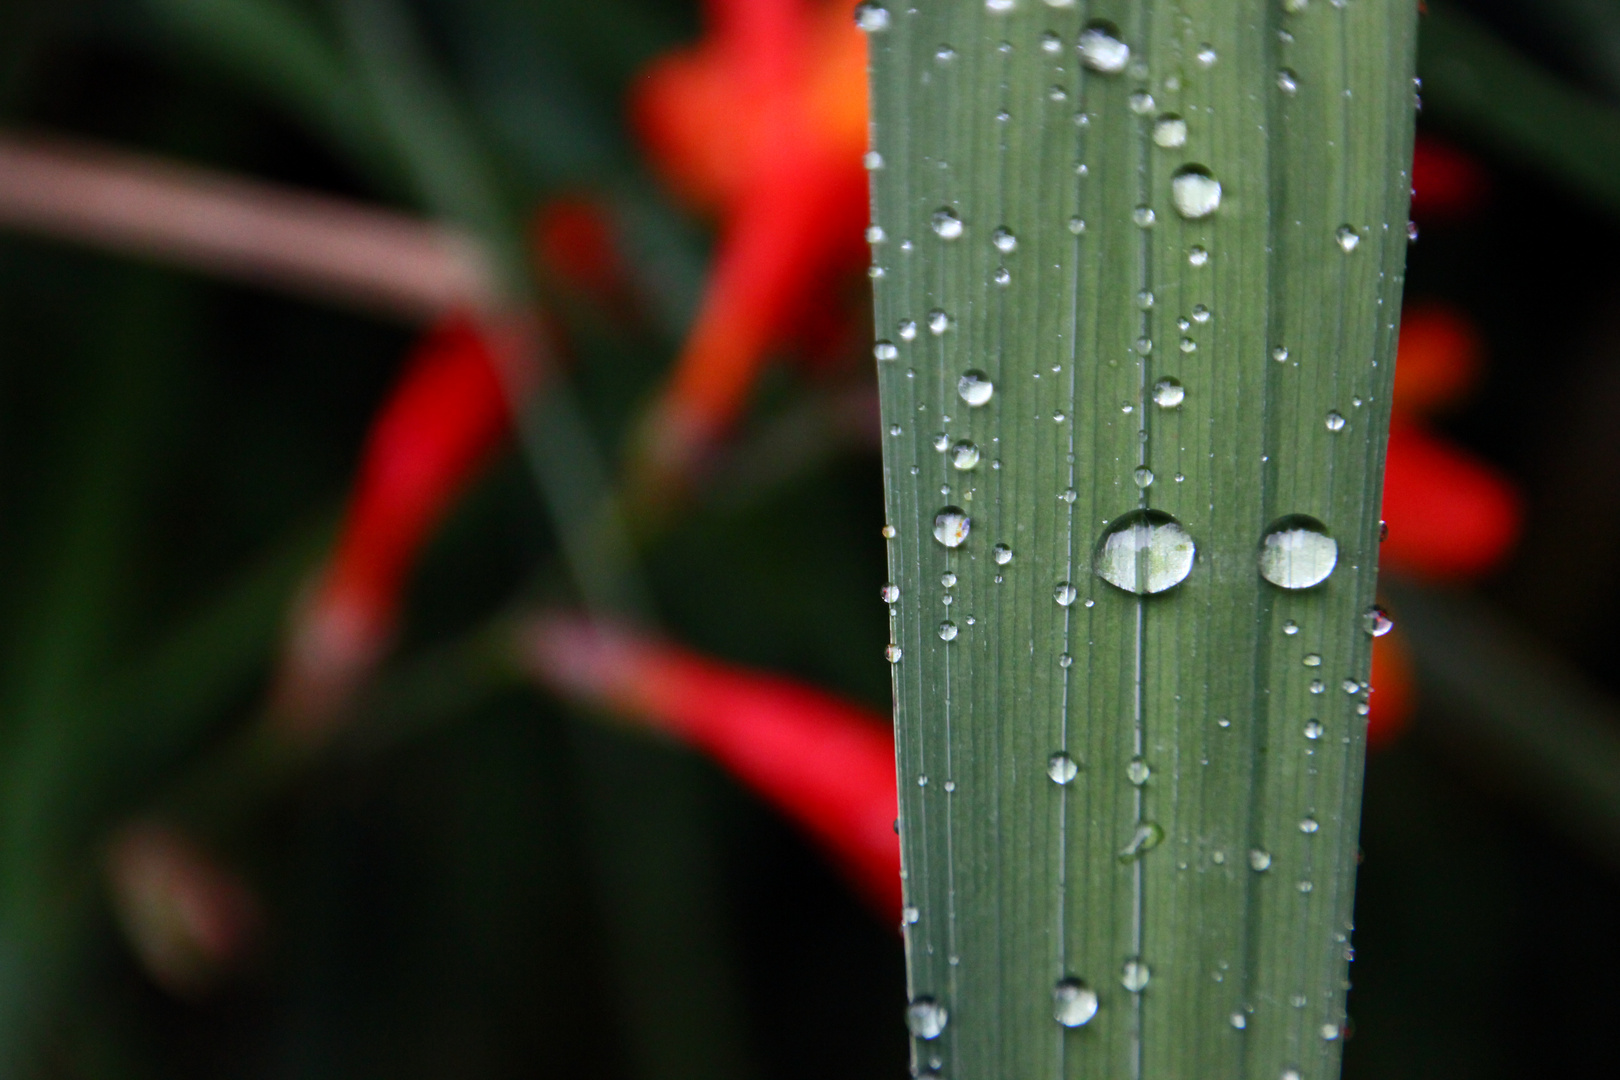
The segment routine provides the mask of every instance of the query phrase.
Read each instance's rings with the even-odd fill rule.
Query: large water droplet
[[[880,361],[891,361],[897,359],[899,352],[898,347],[889,340],[880,340],[874,344],[873,352],[876,359]]]
[[[1070,756],[1062,752],[1058,752],[1051,755],[1047,764],[1047,774],[1054,783],[1061,785],[1065,785],[1073,781],[1078,774],[1079,766]]]
[[[1122,972],[1121,982],[1125,989],[1133,993],[1141,992],[1148,984],[1151,976],[1150,968],[1138,958],[1131,958],[1125,962]]]
[[[992,555],[995,562],[999,565],[1005,566],[1013,560],[1013,551],[1009,546],[1003,543],[997,543],[992,549]]]
[[[1124,70],[1130,59],[1130,48],[1119,38],[1117,30],[1110,24],[1103,22],[1093,22],[1079,35],[1078,48],[1082,64],[1095,71],[1108,74],[1116,74]]]
[[[978,407],[987,404],[992,398],[994,391],[994,384],[982,371],[969,370],[958,379],[957,390],[960,398],[969,406]]]
[[[960,547],[968,537],[971,527],[971,518],[958,507],[948,506],[943,508],[935,515],[933,532],[936,540],[948,548]]]
[[[889,29],[890,19],[889,13],[881,4],[867,0],[856,7],[855,14],[856,27],[865,32],[870,33],[880,32]]]
[[[937,1039],[943,1032],[948,1022],[948,1013],[945,1007],[931,997],[924,996],[915,998],[906,1008],[906,1020],[908,1028],[913,1036],[926,1040]]]
[[[1269,527],[1262,541],[1259,554],[1259,566],[1262,576],[1271,583],[1287,589],[1303,589],[1318,585],[1330,576],[1336,566],[1338,547],[1322,523],[1311,517],[1295,514],[1281,518]]]
[[[936,234],[945,240],[953,240],[961,237],[964,231],[963,221],[951,207],[942,207],[934,212],[931,219],[931,227]]]
[[[1190,219],[1200,219],[1213,214],[1219,206],[1222,192],[1221,185],[1202,165],[1188,165],[1177,171],[1172,178],[1171,185],[1172,200],[1178,212],[1184,217]]]
[[[1363,615],[1363,626],[1367,633],[1374,637],[1380,637],[1386,635],[1392,630],[1394,625],[1393,621],[1383,609],[1375,605],[1367,610]]]
[[[958,628],[955,624],[947,620],[940,623],[937,629],[939,637],[944,641],[949,642],[955,640],[959,633]]]
[[[1004,226],[996,228],[992,235],[993,245],[1004,254],[1013,252],[1017,247],[1018,241],[1013,232]]]
[[[1158,381],[1153,388],[1152,395],[1154,403],[1163,409],[1172,409],[1181,405],[1185,398],[1185,389],[1179,381],[1173,378],[1166,377]]]
[[[1071,1028],[1083,1026],[1095,1016],[1099,1007],[1099,996],[1079,978],[1070,977],[1058,980],[1053,989],[1054,1017],[1059,1024]]]
[[[1155,121],[1152,137],[1157,146],[1168,149],[1179,148],[1186,144],[1188,130],[1187,123],[1181,116],[1174,114],[1163,114]]]
[[[951,448],[951,463],[957,470],[964,471],[973,469],[978,463],[980,459],[980,454],[977,446],[970,441],[963,440],[957,443]]]
[[[1335,233],[1335,240],[1345,253],[1350,253],[1358,247],[1361,238],[1356,229],[1348,224],[1340,226]]]
[[[1121,516],[1106,529],[1099,541],[1094,557],[1095,572],[1105,580],[1119,588],[1137,594],[1151,594],[1165,591],[1184,581],[1193,567],[1196,548],[1192,538],[1172,516],[1157,510],[1136,510]]]
[[[1078,592],[1075,586],[1069,582],[1063,580],[1055,586],[1053,595],[1055,600],[1060,606],[1067,607],[1073,604],[1078,597]]]

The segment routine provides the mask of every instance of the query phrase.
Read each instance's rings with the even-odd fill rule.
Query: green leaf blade
[[[880,362],[895,604],[897,727],[913,997],[934,997],[951,1015],[939,1038],[914,1040],[917,1067],[961,1076],[1333,1076],[1350,908],[1363,724],[1343,680],[1365,681],[1370,647],[1358,619],[1371,600],[1378,528],[1377,497],[1400,280],[1411,125],[1412,14],[1394,3],[1322,4],[1293,15],[1269,4],[1022,6],[1000,15],[978,5],[926,6],[873,35],[874,199],[877,331],[899,354]],[[1107,523],[1148,507],[1172,515],[1195,539],[1199,553],[1187,579],[1161,595],[1136,596],[1094,575],[1094,549]],[[1284,591],[1261,580],[1255,560],[1268,522],[1295,512],[1325,521],[1339,546],[1338,569],[1317,589]],[[1085,19],[1108,18],[1146,70],[1084,71],[1074,49]],[[1220,206],[1209,217],[1183,218],[1171,197],[1173,175],[1194,164],[1221,182]],[[1073,1030],[1054,1020],[1053,987],[1061,977],[1081,978],[1101,999],[1097,1016]],[[966,544],[947,550],[931,533],[936,511],[959,505],[974,521]],[[997,387],[989,404],[971,408],[955,392],[959,375],[982,369]],[[1160,146],[1152,131],[1164,113],[1186,120],[1186,145]],[[981,464],[964,473],[934,446],[977,443]],[[1081,765],[1067,785],[1047,778],[1048,757],[1061,750]],[[929,223],[946,206],[964,222],[960,238],[941,238]],[[1171,408],[1154,404],[1155,383],[1178,380],[1186,399]],[[935,308],[954,321],[942,335],[925,326]],[[1342,251],[1335,230],[1355,226],[1355,250]],[[1270,857],[1265,873],[1250,869],[1251,847]],[[1297,73],[1292,94],[1278,86],[1282,67]],[[1074,584],[1074,604],[1056,602],[1061,582]],[[1004,567],[991,554],[998,542],[1014,551]],[[993,239],[1003,227],[1017,238],[1009,251]]]

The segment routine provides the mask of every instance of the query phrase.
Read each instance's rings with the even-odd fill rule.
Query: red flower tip
[[[717,662],[621,628],[564,617],[547,617],[532,625],[525,651],[535,675],[554,690],[575,700],[631,718],[702,750],[822,844],[863,893],[889,915],[898,916],[900,906],[899,849],[893,826],[897,810],[893,742],[887,717],[791,680]]]
[[[228,970],[244,961],[263,921],[255,896],[242,881],[222,867],[186,836],[161,823],[146,821],[126,827],[111,843],[106,866],[114,907],[131,945],[154,981],[175,994],[192,995],[206,991]]]
[[[1521,499],[1511,484],[1488,466],[1399,417],[1391,424],[1382,513],[1389,526],[1388,538],[1381,546],[1380,561],[1382,568],[1433,578],[1455,578],[1480,574],[1492,568],[1510,551],[1519,534],[1523,511]]]
[[[585,196],[555,198],[542,205],[535,215],[531,232],[535,253],[543,272],[557,280],[563,287],[581,295],[603,309],[622,311],[629,306],[631,290],[630,275],[618,247],[611,218],[606,208],[597,201]]]
[[[1402,313],[1394,387],[1394,408],[1407,415],[1424,414],[1456,401],[1472,386],[1482,365],[1484,350],[1483,338],[1470,320],[1458,310],[1444,304],[1431,301],[1406,305]]]
[[[405,579],[424,541],[509,429],[509,384],[529,385],[514,362],[526,330],[516,326],[498,327],[458,315],[431,331],[408,358],[402,376],[370,428],[336,549],[293,618],[273,710],[289,728],[311,734],[325,730],[383,651],[393,631]]]
[[[1417,220],[1432,221],[1454,219],[1466,216],[1483,205],[1489,190],[1489,179],[1484,169],[1472,157],[1452,146],[1427,135],[1422,135],[1415,142],[1412,173],[1412,214]]]

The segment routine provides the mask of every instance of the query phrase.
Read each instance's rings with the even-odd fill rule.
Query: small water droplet
[[[1350,253],[1358,247],[1361,238],[1356,229],[1348,224],[1340,226],[1335,233],[1335,238],[1338,244],[1345,253]]]
[[[1150,310],[1156,305],[1156,299],[1155,295],[1152,291],[1143,289],[1137,293],[1135,298],[1138,309],[1144,311]]]
[[[994,272],[992,276],[992,281],[999,286],[1007,286],[1010,282],[1010,271],[1005,267],[999,267]]]
[[[892,539],[897,535],[895,528],[891,525],[885,525],[881,530],[881,535],[886,539]]]
[[[1077,491],[1073,488],[1068,488],[1059,493],[1059,499],[1067,504],[1073,505],[1077,498]]]
[[[935,516],[933,532],[937,541],[949,549],[961,546],[968,537],[971,527],[971,518],[958,507],[948,506],[941,509]]]
[[[992,235],[993,245],[1002,253],[1010,253],[1017,249],[1018,242],[1016,236],[1006,226],[996,228]]]
[[[927,324],[931,333],[937,336],[942,335],[950,328],[951,321],[947,313],[937,307],[929,312],[927,318]]]
[[[1289,357],[1289,350],[1283,346],[1275,346],[1271,352],[1271,356],[1274,361],[1281,363],[1287,361]]]
[[[1196,549],[1193,539],[1171,515],[1155,510],[1135,510],[1119,517],[1103,532],[1094,555],[1094,566],[1097,574],[1114,586],[1139,595],[1163,592],[1184,581],[1193,567]]]
[[[940,623],[937,629],[939,637],[944,641],[949,642],[954,640],[958,635],[958,628],[954,623],[947,620]]]
[[[1153,110],[1156,103],[1150,92],[1139,90],[1132,93],[1128,99],[1128,104],[1132,111],[1139,115],[1145,115]]]
[[[913,999],[906,1009],[906,1019],[908,1028],[913,1036],[926,1040],[936,1039],[942,1034],[948,1024],[948,1013],[944,1006],[931,997],[924,996]]]
[[[1313,817],[1306,817],[1299,822],[1299,830],[1307,835],[1316,833],[1319,829],[1319,824]]]
[[[866,170],[871,171],[881,170],[884,166],[884,160],[882,154],[874,150],[866,152],[863,156],[863,165]]]
[[[1341,687],[1345,693],[1352,696],[1360,693],[1363,688],[1361,683],[1354,679],[1347,678],[1342,682]]]
[[[1145,356],[1152,352],[1153,344],[1152,339],[1144,336],[1137,339],[1135,343],[1135,348],[1138,353]]]
[[[1158,381],[1153,388],[1152,395],[1154,403],[1164,409],[1172,409],[1181,405],[1185,398],[1185,389],[1176,379],[1167,377]]]
[[[868,227],[865,234],[868,243],[873,244],[883,243],[886,238],[885,230],[880,226],[875,224]]]
[[[1306,738],[1312,740],[1319,740],[1323,732],[1323,728],[1318,720],[1312,719],[1306,723],[1303,730]]]
[[[1191,266],[1196,267],[1201,267],[1207,264],[1210,256],[1207,250],[1200,246],[1193,246],[1188,253],[1188,261]]]
[[[934,212],[931,218],[931,226],[933,231],[943,239],[953,240],[961,237],[964,231],[963,221],[951,207],[942,207]]]
[[[940,432],[933,437],[932,443],[935,450],[942,453],[946,451],[950,445],[950,439],[948,433]]]
[[[1180,148],[1186,144],[1188,129],[1186,121],[1179,115],[1166,113],[1155,121],[1152,134],[1153,141],[1157,146],[1167,149]]]
[[[1153,484],[1155,477],[1153,471],[1149,468],[1145,466],[1137,467],[1133,472],[1133,480],[1136,486],[1140,489],[1145,489]]]
[[[1126,772],[1127,778],[1133,786],[1141,787],[1145,785],[1151,777],[1152,769],[1142,757],[1133,757],[1127,766]]]
[[[875,358],[880,361],[892,361],[898,358],[899,352],[898,347],[889,340],[879,340],[874,346],[873,351]]]
[[[1058,661],[1060,668],[1067,670],[1068,668],[1072,667],[1074,660],[1073,656],[1066,652],[1059,655]]]
[[[1078,774],[1079,766],[1070,756],[1062,752],[1057,752],[1050,756],[1047,763],[1047,774],[1054,783],[1061,785],[1066,785],[1075,779]]]
[[[1256,848],[1249,851],[1249,863],[1253,871],[1260,873],[1266,872],[1271,867],[1272,861],[1270,854],[1264,850]]]
[[[936,48],[935,55],[936,62],[947,63],[954,59],[957,54],[953,47],[948,44],[941,44]]]
[[[1050,54],[1056,54],[1062,52],[1062,39],[1056,32],[1047,31],[1042,34],[1040,41],[1040,46],[1043,52]]]
[[[856,26],[861,30],[868,33],[877,33],[888,29],[890,24],[889,12],[880,4],[867,0],[856,7],[855,14]]]
[[[1303,589],[1318,585],[1330,576],[1336,565],[1338,550],[1337,545],[1321,522],[1304,515],[1288,515],[1274,522],[1268,529],[1262,541],[1259,556],[1260,573],[1268,581],[1282,588]]]
[[[1075,586],[1065,580],[1055,586],[1053,594],[1055,600],[1060,606],[1067,607],[1073,604],[1078,597],[1078,592]]]
[[[1292,96],[1297,92],[1298,82],[1296,73],[1289,69],[1285,68],[1278,71],[1277,78],[1277,87],[1286,95]]]
[[[1143,822],[1138,824],[1128,844],[1119,852],[1118,861],[1122,863],[1128,863],[1138,860],[1161,843],[1164,837],[1163,829],[1155,822]]]
[[[985,6],[987,11],[994,14],[1003,14],[1012,11],[1016,5],[1016,0],[985,0]]]
[[[897,664],[902,658],[903,653],[901,647],[897,644],[891,643],[886,646],[885,653],[885,658],[892,664]]]
[[[898,586],[892,583],[887,583],[882,588],[880,592],[880,596],[885,603],[890,604],[897,602],[900,597],[900,591]]]
[[[1132,212],[1132,221],[1141,228],[1149,228],[1156,222],[1156,215],[1153,209],[1147,206],[1139,206]]]
[[[1320,654],[1314,652],[1306,654],[1303,658],[1302,663],[1308,667],[1319,667],[1322,662],[1322,658]]]
[[[1172,177],[1171,186],[1172,200],[1177,210],[1183,217],[1195,220],[1210,216],[1219,208],[1222,191],[1220,183],[1202,165],[1187,165],[1178,170]]]
[[[1076,216],[1070,218],[1068,222],[1068,227],[1070,232],[1075,235],[1083,234],[1086,230],[1086,222],[1081,218]]]
[[[1346,425],[1346,421],[1342,414],[1335,410],[1331,410],[1326,414],[1325,421],[1325,425],[1328,431],[1336,433],[1342,430]]]
[[[1124,70],[1130,58],[1130,47],[1119,38],[1117,30],[1107,22],[1093,22],[1079,35],[1078,49],[1082,64],[1095,71],[1107,74],[1116,74]]]
[[[1181,352],[1188,354],[1195,352],[1197,349],[1197,345],[1195,341],[1189,337],[1184,337],[1180,339],[1179,346]]]
[[[960,398],[971,407],[979,407],[988,403],[994,394],[994,384],[982,371],[969,370],[960,377],[957,384],[957,391]]]
[[[1295,886],[1302,895],[1311,893],[1314,888],[1313,882],[1306,880],[1302,880]]]
[[[1409,243],[1416,243],[1419,238],[1419,227],[1415,221],[1409,220],[1406,227],[1406,233]]]
[[[1131,958],[1123,964],[1121,982],[1123,987],[1134,994],[1141,991],[1149,984],[1151,974],[1149,967],[1138,958]]]
[[[898,324],[898,336],[904,341],[913,341],[917,336],[917,325],[915,321],[910,319],[903,319]]]
[[[1233,1011],[1228,1018],[1231,1027],[1236,1030],[1242,1030],[1246,1029],[1247,1023],[1245,1014],[1241,1011]]]
[[[995,563],[1004,566],[1010,563],[1013,559],[1013,551],[1009,546],[1003,543],[997,543],[992,549],[992,556]]]
[[[920,912],[918,908],[914,906],[907,906],[903,908],[902,915],[903,924],[908,925],[915,925],[920,919]]]
[[[1078,978],[1070,977],[1058,980],[1053,989],[1054,1019],[1060,1024],[1069,1028],[1082,1027],[1098,1013],[1099,999],[1097,994]]]
[[[1325,692],[1326,686],[1324,682],[1319,680],[1312,680],[1308,686],[1309,692],[1314,695],[1319,695]]]
[[[1214,65],[1217,59],[1217,54],[1214,48],[1210,44],[1202,44],[1195,57],[1200,66],[1206,69]]]
[[[970,441],[965,440],[955,444],[951,449],[951,463],[957,470],[964,471],[973,469],[978,463],[980,459],[980,454],[977,446]]]
[[[1290,619],[1284,621],[1282,629],[1284,633],[1288,635],[1294,635],[1298,633],[1299,627],[1295,620]]]
[[[1209,309],[1202,304],[1194,305],[1192,312],[1192,320],[1197,323],[1202,324],[1206,323],[1211,319],[1212,315]]]

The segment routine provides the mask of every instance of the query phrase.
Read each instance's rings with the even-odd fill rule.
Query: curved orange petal
[[[1472,322],[1456,308],[1437,302],[1407,303],[1402,313],[1395,374],[1393,407],[1409,415],[1425,413],[1455,401],[1470,388],[1479,372],[1484,352],[1483,338]]]
[[[707,753],[742,782],[802,827],[831,854],[863,894],[895,917],[900,909],[899,845],[893,829],[897,806],[893,741],[888,718],[794,681],[718,662],[620,628],[562,616],[539,620],[528,636],[527,653],[533,670],[549,687],[579,701],[638,719]]]

